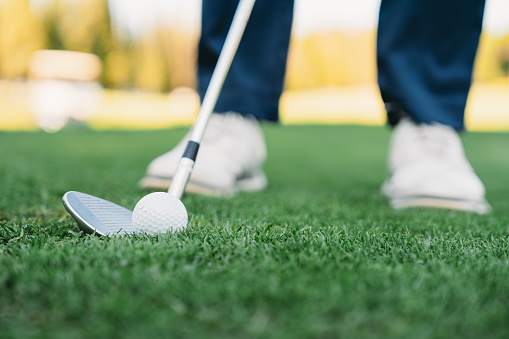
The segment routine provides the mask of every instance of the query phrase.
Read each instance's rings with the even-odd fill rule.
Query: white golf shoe
[[[450,127],[436,123],[430,124],[417,124],[408,118],[403,118],[394,129],[389,146],[388,168],[390,175],[382,187],[382,193],[389,198],[391,205],[397,209],[416,207],[427,207],[469,211],[481,214],[489,212],[491,208],[485,199],[485,187],[472,168],[465,155],[459,135]]]
[[[264,137],[259,122],[251,116],[244,116],[237,113],[230,112],[222,114],[212,114],[202,141],[195,165],[185,192],[217,196],[230,196],[240,191],[256,191],[264,189],[267,185],[267,179],[262,168],[267,152]],[[143,189],[160,190],[168,190],[173,176],[190,136],[190,131],[172,150],[156,158],[149,164],[145,177],[140,181],[140,185]]]

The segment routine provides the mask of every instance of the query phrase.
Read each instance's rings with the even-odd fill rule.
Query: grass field
[[[469,134],[463,137],[469,158],[486,185],[494,213],[484,216],[455,212],[428,210],[392,211],[378,190],[385,176],[385,154],[390,131],[381,127],[329,126],[269,126],[265,128],[270,156],[265,168],[271,184],[267,190],[230,199],[187,196],[183,199],[190,216],[190,226],[184,233],[156,237],[104,238],[82,235],[71,218],[64,212],[60,199],[67,190],[80,190],[131,208],[145,194],[135,187],[150,159],[168,150],[185,133],[184,129],[144,132],[101,132],[70,128],[53,135],[37,132],[0,133],[0,338],[42,337],[47,338],[137,338],[141,337],[202,338],[352,338],[375,337],[400,338],[508,338],[509,328],[509,134]]]

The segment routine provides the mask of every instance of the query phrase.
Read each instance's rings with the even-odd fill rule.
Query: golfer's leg
[[[395,125],[389,146],[389,177],[381,189],[395,208],[428,207],[462,210],[485,213],[491,210],[484,197],[485,189],[466,158],[460,139],[456,131],[464,129],[463,118],[482,21],[484,0],[383,0],[381,6],[378,39],[378,76],[381,92],[388,111],[389,121]],[[404,113],[412,118],[400,119]]]
[[[388,103],[389,116],[390,120],[397,119],[397,111],[401,109],[408,114],[417,122],[438,122],[462,131],[464,127],[463,118],[468,93],[471,83],[472,69],[480,35],[485,0],[383,0],[380,12],[377,46],[378,80],[384,102]]]
[[[284,79],[293,14],[293,0],[258,0],[255,4],[249,21],[225,82],[216,106],[217,112],[232,111],[254,115],[261,120],[278,121],[278,104],[283,88]],[[204,95],[232,20],[239,0],[203,0],[201,39],[199,45],[198,73],[199,89],[202,96]]]

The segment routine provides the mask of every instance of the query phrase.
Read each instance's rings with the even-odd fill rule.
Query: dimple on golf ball
[[[152,236],[170,231],[174,232],[184,229],[187,225],[188,219],[188,215],[185,207],[181,201],[172,195],[164,192],[157,192],[146,195],[136,205],[133,211],[132,218],[132,223],[137,233],[141,234],[145,233]]]

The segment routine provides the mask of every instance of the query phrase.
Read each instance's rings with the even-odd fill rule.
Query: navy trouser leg
[[[401,109],[418,122],[438,122],[460,130],[464,129],[464,113],[468,92],[471,84],[472,70],[481,30],[485,0],[382,0],[380,13],[377,46],[378,80],[383,99],[388,109],[390,123],[398,114]]]
[[[293,13],[293,0],[258,0],[254,5],[252,14],[248,23],[215,108],[216,112],[234,111],[246,114],[251,114],[262,120],[277,121],[279,99],[283,90],[286,65]],[[203,0],[202,9],[202,27],[198,58],[198,86],[202,99],[206,90],[237,6],[239,0]]]

